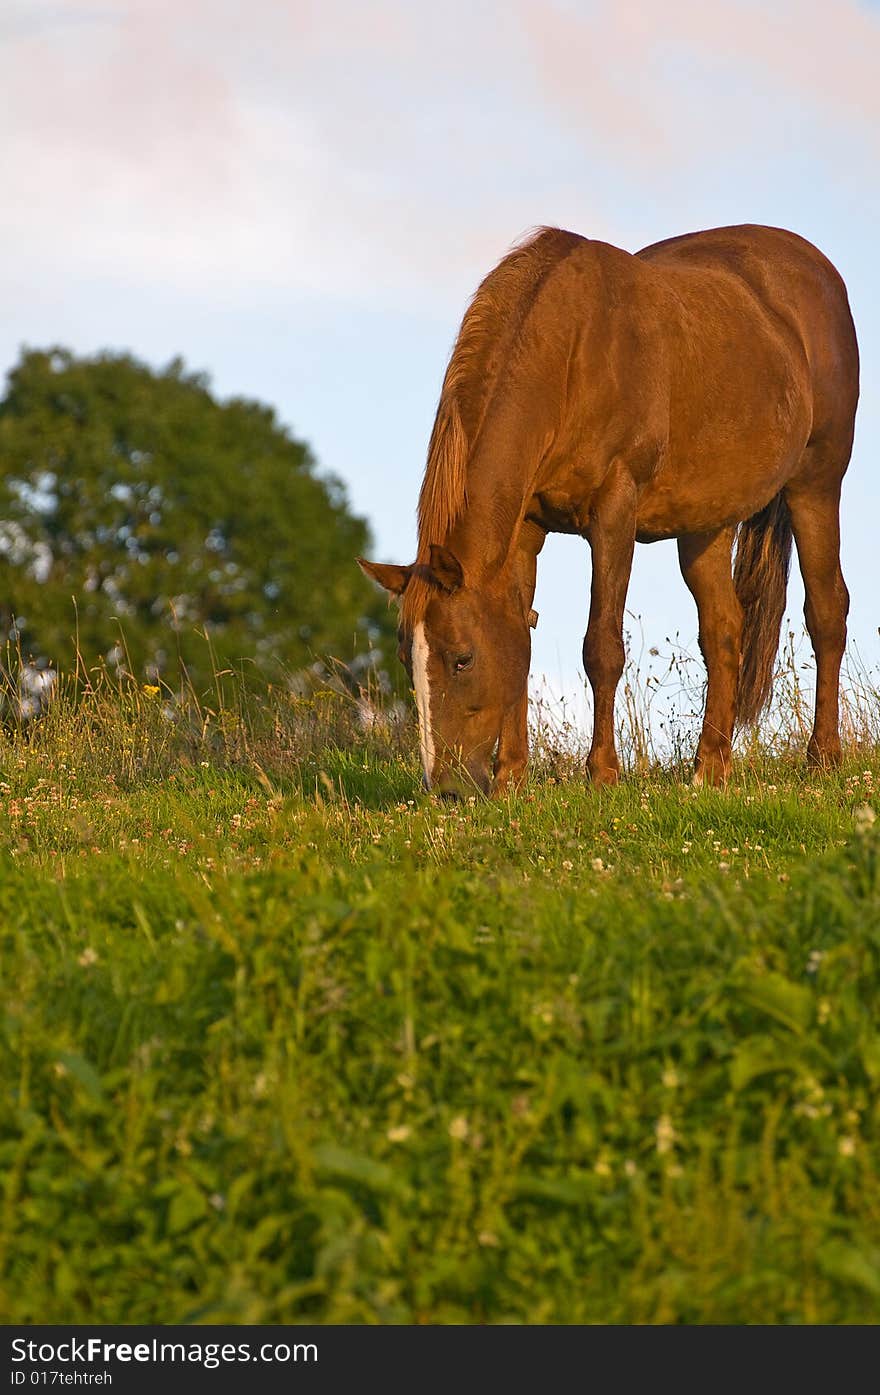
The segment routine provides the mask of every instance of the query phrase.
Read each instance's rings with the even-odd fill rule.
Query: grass
[[[246,709],[222,704],[170,720],[160,694],[102,687],[60,697],[40,723],[4,738],[0,823],[0,1077],[0,1318],[3,1322],[453,1322],[842,1323],[880,1320],[880,925],[879,748],[865,744],[833,775],[808,774],[794,755],[741,757],[728,791],[694,790],[675,765],[645,769],[611,792],[588,789],[572,759],[544,738],[536,778],[522,794],[502,803],[443,807],[422,796],[407,729],[359,733],[342,698],[269,693]]]

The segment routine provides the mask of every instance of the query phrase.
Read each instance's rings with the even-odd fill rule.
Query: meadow
[[[841,770],[806,771],[795,742],[745,745],[726,791],[692,788],[683,760],[638,758],[617,790],[591,790],[572,744],[540,733],[531,783],[505,801],[445,804],[423,795],[408,724],[362,728],[351,700],[336,692],[238,694],[172,714],[157,687],[71,681],[39,722],[3,734],[0,798],[0,1177],[0,1320],[6,1323],[425,1323],[854,1323],[880,1320],[880,779],[877,734],[851,735]]]

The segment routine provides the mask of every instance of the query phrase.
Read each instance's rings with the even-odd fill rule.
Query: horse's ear
[[[386,564],[374,563],[358,557],[357,563],[366,576],[376,581],[385,589],[392,594],[398,596],[402,594],[410,578],[412,568],[395,564]]]
[[[453,593],[463,585],[464,580],[463,571],[460,563],[453,553],[444,547],[435,544],[430,546],[429,561],[429,570],[432,578],[446,593]]]

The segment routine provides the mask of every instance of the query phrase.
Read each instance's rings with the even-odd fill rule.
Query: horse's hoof
[[[492,798],[498,798],[517,793],[524,783],[526,776],[526,766],[510,767],[496,774],[491,791]]]
[[[730,762],[726,761],[719,755],[697,756],[692,782],[694,786],[700,787],[705,785],[715,787],[723,787],[727,782],[730,772]]]
[[[612,767],[589,768],[589,777],[592,784],[597,787],[610,786],[618,785],[620,778],[620,774],[619,770]]]
[[[842,758],[840,742],[821,745],[812,741],[808,744],[807,755],[807,764],[810,768],[826,770],[840,765]]]

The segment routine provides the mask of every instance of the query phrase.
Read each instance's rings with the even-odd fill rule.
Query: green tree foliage
[[[387,608],[353,563],[370,546],[367,524],[349,511],[340,481],[316,474],[311,451],[280,424],[271,408],[244,399],[217,402],[204,376],[187,372],[179,359],[158,373],[126,354],[80,359],[61,349],[23,353],[0,405],[0,625],[20,640],[22,653],[70,667],[76,638],[86,662],[121,659],[121,636],[137,675],[176,684],[181,658],[196,686],[208,683],[212,661],[205,632],[219,666],[297,671],[330,654],[347,661],[388,640]]]

